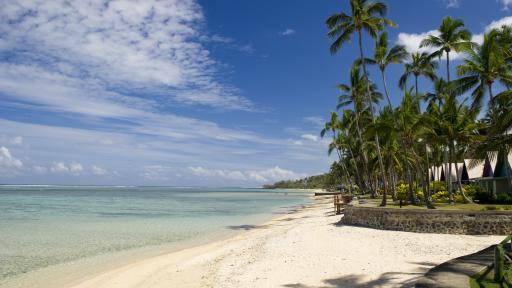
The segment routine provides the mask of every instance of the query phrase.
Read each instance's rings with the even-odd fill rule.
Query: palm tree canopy
[[[454,51],[459,52],[470,49],[474,43],[470,42],[471,36],[470,30],[464,29],[464,22],[459,19],[454,19],[449,16],[444,17],[440,26],[438,29],[439,35],[429,35],[421,42],[420,47],[425,47],[440,48],[429,56],[432,57],[441,57],[444,52]]]
[[[512,84],[512,64],[508,63],[502,49],[498,46],[499,42],[496,40],[499,34],[499,30],[493,30],[485,34],[483,44],[476,46],[474,49],[466,51],[467,55],[462,64],[457,67],[457,74],[462,77],[454,81],[455,92],[460,95],[474,88],[471,93],[473,100],[472,108],[480,107],[484,96],[489,87],[498,79],[506,85]]]
[[[383,30],[385,26],[395,27],[397,25],[394,22],[384,17],[387,11],[387,8],[385,4],[381,2],[373,2],[365,0],[350,0],[351,15],[346,14],[343,12],[337,13],[331,16],[326,20],[326,24],[329,30],[327,35],[334,41],[330,47],[331,54],[335,54],[340,49],[343,44],[349,41],[352,33],[363,30],[370,34],[371,38],[376,38],[379,31]]]
[[[437,69],[437,62],[433,61],[431,57],[425,52],[420,53],[416,52],[411,55],[411,62],[404,64],[404,72],[399,81],[399,87],[403,89],[405,86],[407,80],[412,74],[416,77],[423,76],[432,81],[435,81],[437,78],[435,70]]]
[[[374,59],[367,59],[367,62],[371,64],[377,64],[382,72],[390,64],[397,64],[402,63],[410,56],[403,45],[396,45],[389,49],[388,48],[389,44],[388,39],[388,32],[382,32],[379,36],[376,42],[375,46]]]

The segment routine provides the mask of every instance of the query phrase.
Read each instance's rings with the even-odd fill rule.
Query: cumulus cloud
[[[286,30],[279,32],[279,35],[284,36],[289,36],[294,34],[297,32],[294,29],[288,28]]]
[[[283,169],[277,166],[269,169],[261,170],[249,170],[245,171],[235,170],[211,169],[199,166],[197,167],[190,167],[188,168],[191,173],[196,176],[203,177],[217,177],[222,179],[231,180],[241,181],[246,182],[255,182],[260,184],[265,183],[273,182],[281,180],[298,179],[307,175],[294,172],[290,170]]]
[[[0,149],[0,177],[8,177],[13,176],[18,174],[23,167],[23,162],[13,156],[12,155],[10,151],[7,147],[1,146]]]
[[[421,41],[429,35],[439,36],[439,32],[436,30],[431,30],[426,32],[420,33],[399,33],[398,37],[397,44],[404,45],[410,53],[417,52],[423,52],[432,53],[436,49],[427,47],[419,48]],[[484,28],[484,32],[488,32],[492,29],[496,28],[500,28],[504,25],[512,26],[512,16],[508,16],[492,22]],[[478,34],[473,34],[471,41],[480,44],[483,42],[483,33]],[[463,56],[459,53],[452,52],[449,57],[452,59],[459,59]]]
[[[105,94],[107,83],[109,88],[118,86],[154,91],[178,101],[227,109],[250,110],[252,103],[245,98],[235,94],[236,90],[221,82],[218,73],[218,63],[211,56],[209,52],[201,43],[201,39],[206,33],[201,30],[205,21],[202,9],[195,0],[143,1],[68,1],[64,0],[52,1],[29,0],[22,2],[4,2],[0,14],[0,32],[1,38],[0,53],[8,53],[11,67],[19,65],[23,69],[33,70],[37,73],[44,72],[45,83],[58,84],[52,81],[55,75],[74,80],[65,82],[73,85],[67,89],[83,90],[91,83],[102,88]],[[218,102],[205,101],[201,98],[187,98],[187,95],[200,95],[205,93],[214,94]],[[228,43],[231,39],[216,35],[206,37],[212,41]],[[46,93],[39,93],[34,89],[41,98],[47,97]],[[4,75],[0,75],[0,81],[8,82]],[[253,48],[248,46],[240,48],[248,51]],[[91,97],[97,93],[85,93]],[[0,85],[0,91],[6,89]],[[121,100],[116,102],[126,103]]]
[[[508,10],[510,8],[508,7],[512,5],[512,0],[496,0],[502,3],[503,4],[503,8],[504,10]]]
[[[69,172],[69,167],[63,162],[56,162],[55,164],[54,162],[50,169],[52,172],[57,173],[64,173]]]
[[[50,168],[50,170],[54,173],[65,174],[69,174],[77,176],[84,172],[84,169],[81,163],[74,162],[67,164],[64,162],[54,162]]]
[[[319,140],[319,137],[315,135],[309,134],[305,134],[301,135],[301,138],[308,140],[313,141],[315,142]]]
[[[99,166],[93,165],[91,169],[92,174],[99,176],[102,176],[108,174],[108,171],[106,169]]]
[[[461,5],[460,4],[459,0],[445,0],[446,6],[448,8],[457,8]]]

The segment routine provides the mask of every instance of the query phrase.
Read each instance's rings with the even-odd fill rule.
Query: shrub
[[[504,204],[511,205],[512,203],[512,195],[504,193],[498,193],[496,196],[491,193],[485,192],[477,191],[474,196],[475,201],[476,201],[480,204]]]
[[[496,204],[512,204],[512,196],[510,194],[500,193],[497,195]]]
[[[408,193],[409,185],[403,182],[402,182],[396,187],[397,195],[397,199],[400,200],[407,200],[408,198]],[[422,200],[424,196],[424,194],[421,188],[420,189],[419,187],[414,189],[414,193],[416,194],[417,199]]]
[[[397,199],[400,200],[405,200],[407,199],[408,189],[408,184],[402,183],[400,183],[396,188],[397,195]]]
[[[492,193],[491,195],[491,193],[476,191],[473,197],[474,200],[480,204],[491,204],[496,203],[497,200]]]
[[[448,202],[449,200],[449,195],[447,191],[443,190],[435,193],[431,196],[433,202],[444,203]]]
[[[416,195],[417,199],[422,200],[424,199],[424,194],[421,188],[420,189],[419,187],[414,190],[414,191]]]
[[[441,181],[433,181],[431,182],[430,183],[430,189],[432,192],[436,191],[442,191],[446,190],[445,183]]]

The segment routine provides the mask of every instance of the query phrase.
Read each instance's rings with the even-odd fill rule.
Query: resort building
[[[498,155],[492,159],[464,159],[464,161],[459,163],[452,163],[451,175],[449,179],[454,183],[458,183],[459,178],[462,184],[470,183],[474,183],[485,188],[489,192],[501,192],[512,193],[512,186],[509,182],[507,175],[507,173],[511,173],[512,153],[509,153],[507,157],[503,157],[504,155]],[[448,165],[443,165],[431,168],[430,171],[431,180],[438,181],[445,181],[449,170]]]

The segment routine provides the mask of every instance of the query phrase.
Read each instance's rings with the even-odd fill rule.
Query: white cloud
[[[485,32],[487,32],[493,29],[498,29],[502,27],[503,26],[512,26],[512,16],[508,16],[492,22],[488,25],[485,28]],[[509,1],[509,3],[512,4],[512,0]]]
[[[22,183],[33,183],[35,179],[41,184],[75,184],[79,181],[84,184],[112,184],[110,177],[95,177],[91,168],[94,165],[108,169],[108,175],[117,175],[115,182],[126,185],[189,185],[194,182],[198,185],[255,185],[261,183],[250,180],[230,180],[226,178],[243,179],[237,171],[249,178],[248,171],[262,171],[261,167],[269,167],[290,165],[299,171],[310,173],[325,170],[332,161],[326,154],[327,148],[326,139],[315,142],[295,138],[281,139],[268,138],[263,135],[242,131],[224,129],[212,123],[207,124],[202,121],[167,118],[153,120],[153,127],[140,126],[141,133],[136,133],[131,127],[118,131],[112,131],[107,128],[95,130],[82,128],[63,127],[17,122],[0,119],[0,135],[12,135],[13,131],[23,138],[23,145],[17,148],[15,152],[24,156],[23,164],[33,169],[21,169],[16,181]],[[213,167],[224,172],[225,178],[217,177],[201,178],[193,175],[187,167]],[[74,176],[69,170],[72,162],[82,164],[84,172]],[[34,166],[46,167],[47,175],[43,178],[32,177],[37,174]],[[296,131],[297,138],[309,131]],[[173,127],[166,127],[164,123],[173,123]],[[254,179],[258,173],[251,173]],[[297,140],[303,145],[296,145]],[[109,182],[101,181],[109,178]],[[222,183],[216,179],[223,179]]]
[[[319,140],[319,137],[315,135],[309,134],[305,134],[301,135],[301,138],[308,140],[313,141],[315,142]]]
[[[96,175],[101,176],[108,174],[108,171],[105,169],[99,166],[93,165],[91,169],[92,174]]]
[[[269,169],[261,170],[249,170],[245,171],[235,170],[211,169],[206,168],[200,166],[196,167],[188,167],[189,171],[194,175],[201,177],[216,177],[229,180],[248,182],[255,182],[259,184],[273,182],[281,180],[296,179],[307,176],[304,174],[296,173],[290,170],[283,169],[277,166]]]
[[[57,163],[53,163],[53,164],[50,169],[51,169],[52,172],[57,173],[65,173],[69,172],[69,167],[63,162],[55,162]]]
[[[74,162],[67,164],[64,162],[54,162],[51,167],[50,170],[54,173],[67,174],[71,174],[77,176],[84,172],[84,168],[83,167],[80,163]]]
[[[281,32],[279,32],[279,35],[284,36],[289,36],[294,34],[297,32],[294,29],[288,28],[287,29]]]
[[[69,166],[69,170],[72,174],[77,175],[78,175],[84,171],[84,170],[83,166],[79,163],[70,163]]]
[[[8,177],[17,175],[23,167],[23,162],[17,158],[13,157],[11,153],[7,147],[1,146],[0,149],[0,177]]]
[[[158,90],[160,94],[176,101],[185,101],[189,104],[201,104],[225,109],[252,110],[252,103],[244,97],[234,94],[235,90],[220,81],[219,65],[201,43],[201,37],[206,35],[202,28],[205,21],[202,9],[194,0],[142,1],[72,1],[60,0],[54,1],[28,0],[20,3],[16,1],[3,3],[0,13],[0,34],[2,38],[0,49],[11,54],[11,67],[20,65],[21,69],[43,70],[43,77],[57,75],[74,81],[68,81],[67,89],[84,90],[91,81],[106,94],[104,86],[131,88],[154,91]],[[205,101],[200,97],[186,98],[190,95],[212,95],[219,102]],[[215,35],[206,37],[215,42],[230,42],[230,38]],[[49,87],[53,84],[52,79],[43,79],[39,77],[38,81],[45,80]],[[49,97],[44,90],[38,93],[40,98]],[[241,46],[241,50],[249,51],[254,48],[250,46]],[[82,96],[94,97],[97,91]],[[73,91],[68,97],[73,99],[77,91]],[[8,69],[5,65],[0,70]]]
[[[418,52],[425,52],[432,53],[436,49],[423,47],[424,48],[419,48],[421,41],[427,37],[429,35],[439,36],[439,32],[437,30],[433,30],[425,32],[416,34],[414,33],[408,34],[410,33],[399,33],[398,37],[397,44],[402,45],[404,45],[407,50],[411,53]]]
[[[510,8],[508,7],[512,5],[512,0],[498,0],[499,3],[500,1],[503,5],[503,9],[506,10],[507,10]]]
[[[433,35],[438,36],[439,32],[436,30],[431,30],[426,32],[420,33],[399,33],[398,37],[397,44],[404,45],[409,52],[411,53],[419,51],[420,52],[425,52],[432,53],[436,49],[427,47],[419,48],[421,41],[429,35]],[[500,28],[504,25],[512,26],[512,16],[508,16],[492,22],[484,28],[484,32],[487,32],[495,28]],[[483,42],[483,33],[478,34],[473,34],[471,41],[480,44]],[[450,55],[450,59],[458,59],[462,58],[462,54],[453,52]],[[445,57],[443,55],[443,60]],[[512,3],[512,0],[509,1]]]
[[[460,4],[459,0],[445,0],[447,7],[448,8],[457,8],[461,5]]]

